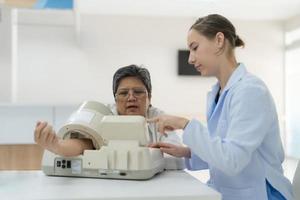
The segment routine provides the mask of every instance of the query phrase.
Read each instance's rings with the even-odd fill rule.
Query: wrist
[[[63,148],[62,147],[62,140],[60,139],[54,143],[50,146],[49,146],[48,150],[56,154],[59,154],[60,155]]]

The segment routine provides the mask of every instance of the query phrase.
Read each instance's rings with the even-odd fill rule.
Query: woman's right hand
[[[184,129],[184,127],[188,124],[189,120],[185,118],[181,117],[174,116],[168,115],[161,115],[147,120],[147,122],[152,123],[156,123],[157,128],[159,133],[166,135],[168,131],[172,131],[178,129]]]
[[[38,121],[35,128],[34,135],[34,141],[40,146],[44,148],[53,152],[56,152],[57,148],[58,150],[59,143],[59,139],[52,127],[51,125],[50,125],[46,122],[42,122]]]

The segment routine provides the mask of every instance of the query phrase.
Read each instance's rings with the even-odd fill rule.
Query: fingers
[[[52,142],[53,143],[55,143],[58,139],[58,138],[54,130],[52,132],[53,137]]]
[[[177,129],[181,129],[185,127],[185,126],[188,121],[187,119],[180,117],[173,116],[169,115],[160,115],[160,116],[146,120],[150,123],[155,123],[158,132],[166,137],[167,137],[167,132],[176,130]]]
[[[174,145],[169,143],[159,142],[157,143],[153,143],[149,145],[149,147],[156,148],[173,148],[176,146]]]
[[[54,143],[58,143],[59,142],[59,138],[55,133],[55,136],[53,142]]]
[[[56,135],[54,131],[52,130],[49,134],[48,138],[46,142],[49,143],[51,143],[52,144],[55,140]]]
[[[163,117],[159,118],[157,117],[156,125],[157,129],[158,132],[166,137],[167,137],[167,135],[165,131],[166,128],[164,120],[161,118]]]
[[[47,122],[39,122],[41,121],[37,122],[36,127],[34,133],[34,138],[37,143],[37,139],[38,141],[41,135],[41,131],[47,126]]]
[[[165,153],[169,154],[173,156],[178,156],[177,153],[177,148],[179,148],[175,145],[167,143],[160,143],[160,150],[164,153]]]
[[[163,132],[165,131],[161,132],[159,129],[161,126],[162,120],[162,116],[158,116],[160,117],[156,117],[149,119],[147,119],[147,122],[150,123],[154,123],[154,126],[155,132],[158,132],[166,137],[168,137],[167,133]]]
[[[158,143],[151,143],[153,144],[149,144],[148,147],[153,148],[159,148],[160,147]]]
[[[158,148],[164,153],[165,153],[176,156],[175,153],[176,149],[175,148],[174,149],[175,145],[167,143],[159,142],[158,143],[154,143],[149,145],[148,146],[152,148]]]
[[[178,156],[174,153],[174,149],[170,148],[165,148],[161,147],[160,150],[164,153],[171,154],[169,155]]]
[[[163,135],[163,136],[168,137],[168,136],[167,132],[172,131],[175,129],[166,125],[162,122],[163,123],[161,123],[157,125],[158,127],[158,132]]]
[[[160,147],[165,148],[173,148],[176,146],[173,144],[162,142],[160,142],[158,143]]]
[[[160,115],[160,116],[150,119],[146,120],[151,123],[155,123],[157,128],[157,130],[158,132],[166,137],[168,136],[167,133],[167,131],[172,131],[175,129],[172,126],[168,125],[168,116],[166,115]]]
[[[190,157],[190,152],[189,148],[183,146],[171,144],[169,143],[160,142],[152,144],[151,143],[151,147],[158,148],[164,153],[166,153],[173,156],[178,157]]]
[[[150,123],[155,123],[159,121],[159,118],[157,117],[153,117],[155,118],[146,119],[147,122]]]
[[[52,131],[52,126],[48,125],[41,131],[41,135],[40,138],[43,143],[48,143],[48,141],[51,137]]]
[[[52,126],[47,124],[47,122],[37,122],[37,124],[36,128],[34,132],[34,136],[35,142],[45,148],[49,147],[50,146],[57,141],[58,141],[58,139],[55,132],[52,127]]]

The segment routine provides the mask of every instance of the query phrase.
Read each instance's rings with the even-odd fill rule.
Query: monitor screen
[[[194,68],[194,66],[188,63],[189,54],[189,50],[178,50],[178,75],[185,75],[198,76],[202,75]]]

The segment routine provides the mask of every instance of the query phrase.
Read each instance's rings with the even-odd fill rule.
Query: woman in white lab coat
[[[237,35],[234,27],[230,21],[222,16],[215,14],[200,18],[194,23],[188,33],[187,41],[190,51],[189,62],[204,76],[214,76],[219,81],[213,86],[212,91],[208,94],[207,117],[207,128],[200,122],[194,119],[190,120],[180,117],[164,115],[148,120],[156,123],[160,132],[165,134],[170,130],[183,129],[183,141],[186,147],[163,143],[158,143],[151,146],[160,148],[164,152],[176,156],[186,158],[186,168],[194,170],[209,169],[210,175],[209,185],[221,193],[223,200],[274,200],[293,199],[291,183],[283,175],[282,163],[284,159],[284,154],[280,137],[278,119],[274,103],[269,91],[265,84],[258,78],[248,72],[243,64],[237,62],[234,53],[234,48],[244,46],[244,42]]]

